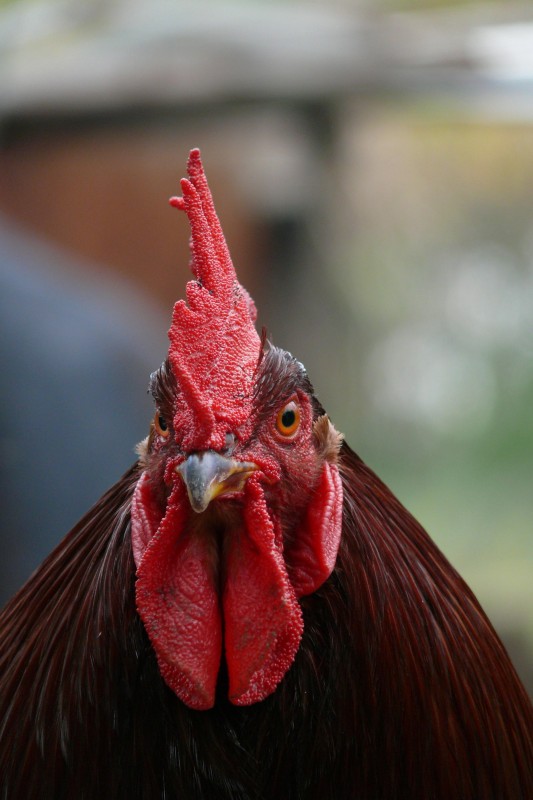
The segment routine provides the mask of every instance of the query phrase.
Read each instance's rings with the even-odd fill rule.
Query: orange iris
[[[157,411],[154,418],[154,426],[156,431],[159,435],[164,438],[168,437],[170,431],[169,426],[165,418],[159,411]]]
[[[300,426],[300,409],[298,403],[295,401],[289,401],[278,413],[276,419],[276,427],[278,432],[285,437],[290,437],[294,435]]]

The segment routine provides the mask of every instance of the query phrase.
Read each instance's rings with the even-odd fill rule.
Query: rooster
[[[251,800],[322,798],[334,800],[527,800],[533,790],[531,704],[502,645],[474,596],[422,528],[342,438],[322,408],[301,362],[256,334],[254,303],[238,282],[214,207],[198,151],[192,150],[180,197],[170,200],[190,218],[193,279],[187,285],[187,300],[174,305],[168,358],[150,378],[156,413],[137,461],[69,533],[3,611],[0,621],[0,778],[4,800],[118,799]]]

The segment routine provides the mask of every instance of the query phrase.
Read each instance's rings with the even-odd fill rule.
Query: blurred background
[[[133,445],[145,436],[152,409],[146,390],[149,373],[164,359],[172,303],[183,294],[188,274],[188,226],[185,217],[167,206],[167,198],[178,191],[190,147],[200,146],[222,224],[242,282],[249,288],[274,342],[295,353],[306,365],[321,401],[353,447],[420,520],[475,591],[504,640],[528,688],[533,691],[533,11],[532,3],[409,0],[293,2],[186,2],[167,0],[3,0],[0,5],[0,501],[2,505],[0,599],[5,601],[77,519],[133,461]]]

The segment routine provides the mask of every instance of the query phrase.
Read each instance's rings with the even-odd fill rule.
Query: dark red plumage
[[[301,365],[283,350],[269,348],[255,366],[247,433],[227,444],[237,462],[250,452],[262,463],[256,439],[280,458],[279,481],[268,484],[246,474],[247,483],[213,500],[201,513],[188,512],[185,534],[216,532],[215,558],[221,597],[225,598],[237,551],[228,553],[225,542],[248,505],[251,510],[262,485],[269,513],[281,532],[277,552],[283,552],[291,586],[303,586],[309,574],[309,593],[296,589],[304,628],[293,662],[269,693],[243,707],[227,696],[231,680],[223,657],[217,676],[214,707],[201,711],[191,708],[161,672],[156,629],[143,625],[143,598],[136,597],[136,567],[131,542],[133,493],[143,472],[153,487],[151,502],[164,511],[171,498],[167,463],[185,464],[172,448],[179,421],[178,380],[168,360],[152,378],[152,391],[163,425],[152,429],[139,461],[72,530],[0,616],[0,777],[3,799],[62,798],[227,798],[233,800],[269,798],[396,799],[527,800],[533,784],[531,705],[504,649],[471,592],[416,521],[345,443],[341,448]],[[334,464],[342,482],[342,532],[335,568],[328,579],[314,538],[328,535],[329,528],[314,524],[323,512],[308,506],[338,495],[334,480],[325,491],[319,481],[326,464]],[[272,422],[294,397],[302,414],[301,431],[284,441],[270,438]],[[257,609],[259,635],[279,636],[278,622],[261,621],[262,609]],[[225,413],[210,404],[207,418],[213,432]],[[223,608],[238,635],[240,625],[231,619],[232,607],[224,598]],[[167,606],[183,624],[183,603]],[[184,670],[183,662],[163,650],[175,670]],[[158,533],[142,545],[155,554]],[[288,590],[272,583],[273,598]],[[266,675],[274,685],[280,669]],[[161,586],[161,592],[172,595],[172,586]],[[302,551],[300,537],[310,544]]]

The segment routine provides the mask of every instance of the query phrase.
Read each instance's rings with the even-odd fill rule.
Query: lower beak
[[[191,506],[195,512],[200,513],[206,509],[211,501],[218,496],[242,491],[246,481],[254,471],[258,469],[257,465],[251,462],[241,462],[225,457],[214,451],[210,450],[192,454],[175,469],[180,474],[186,486]]]

